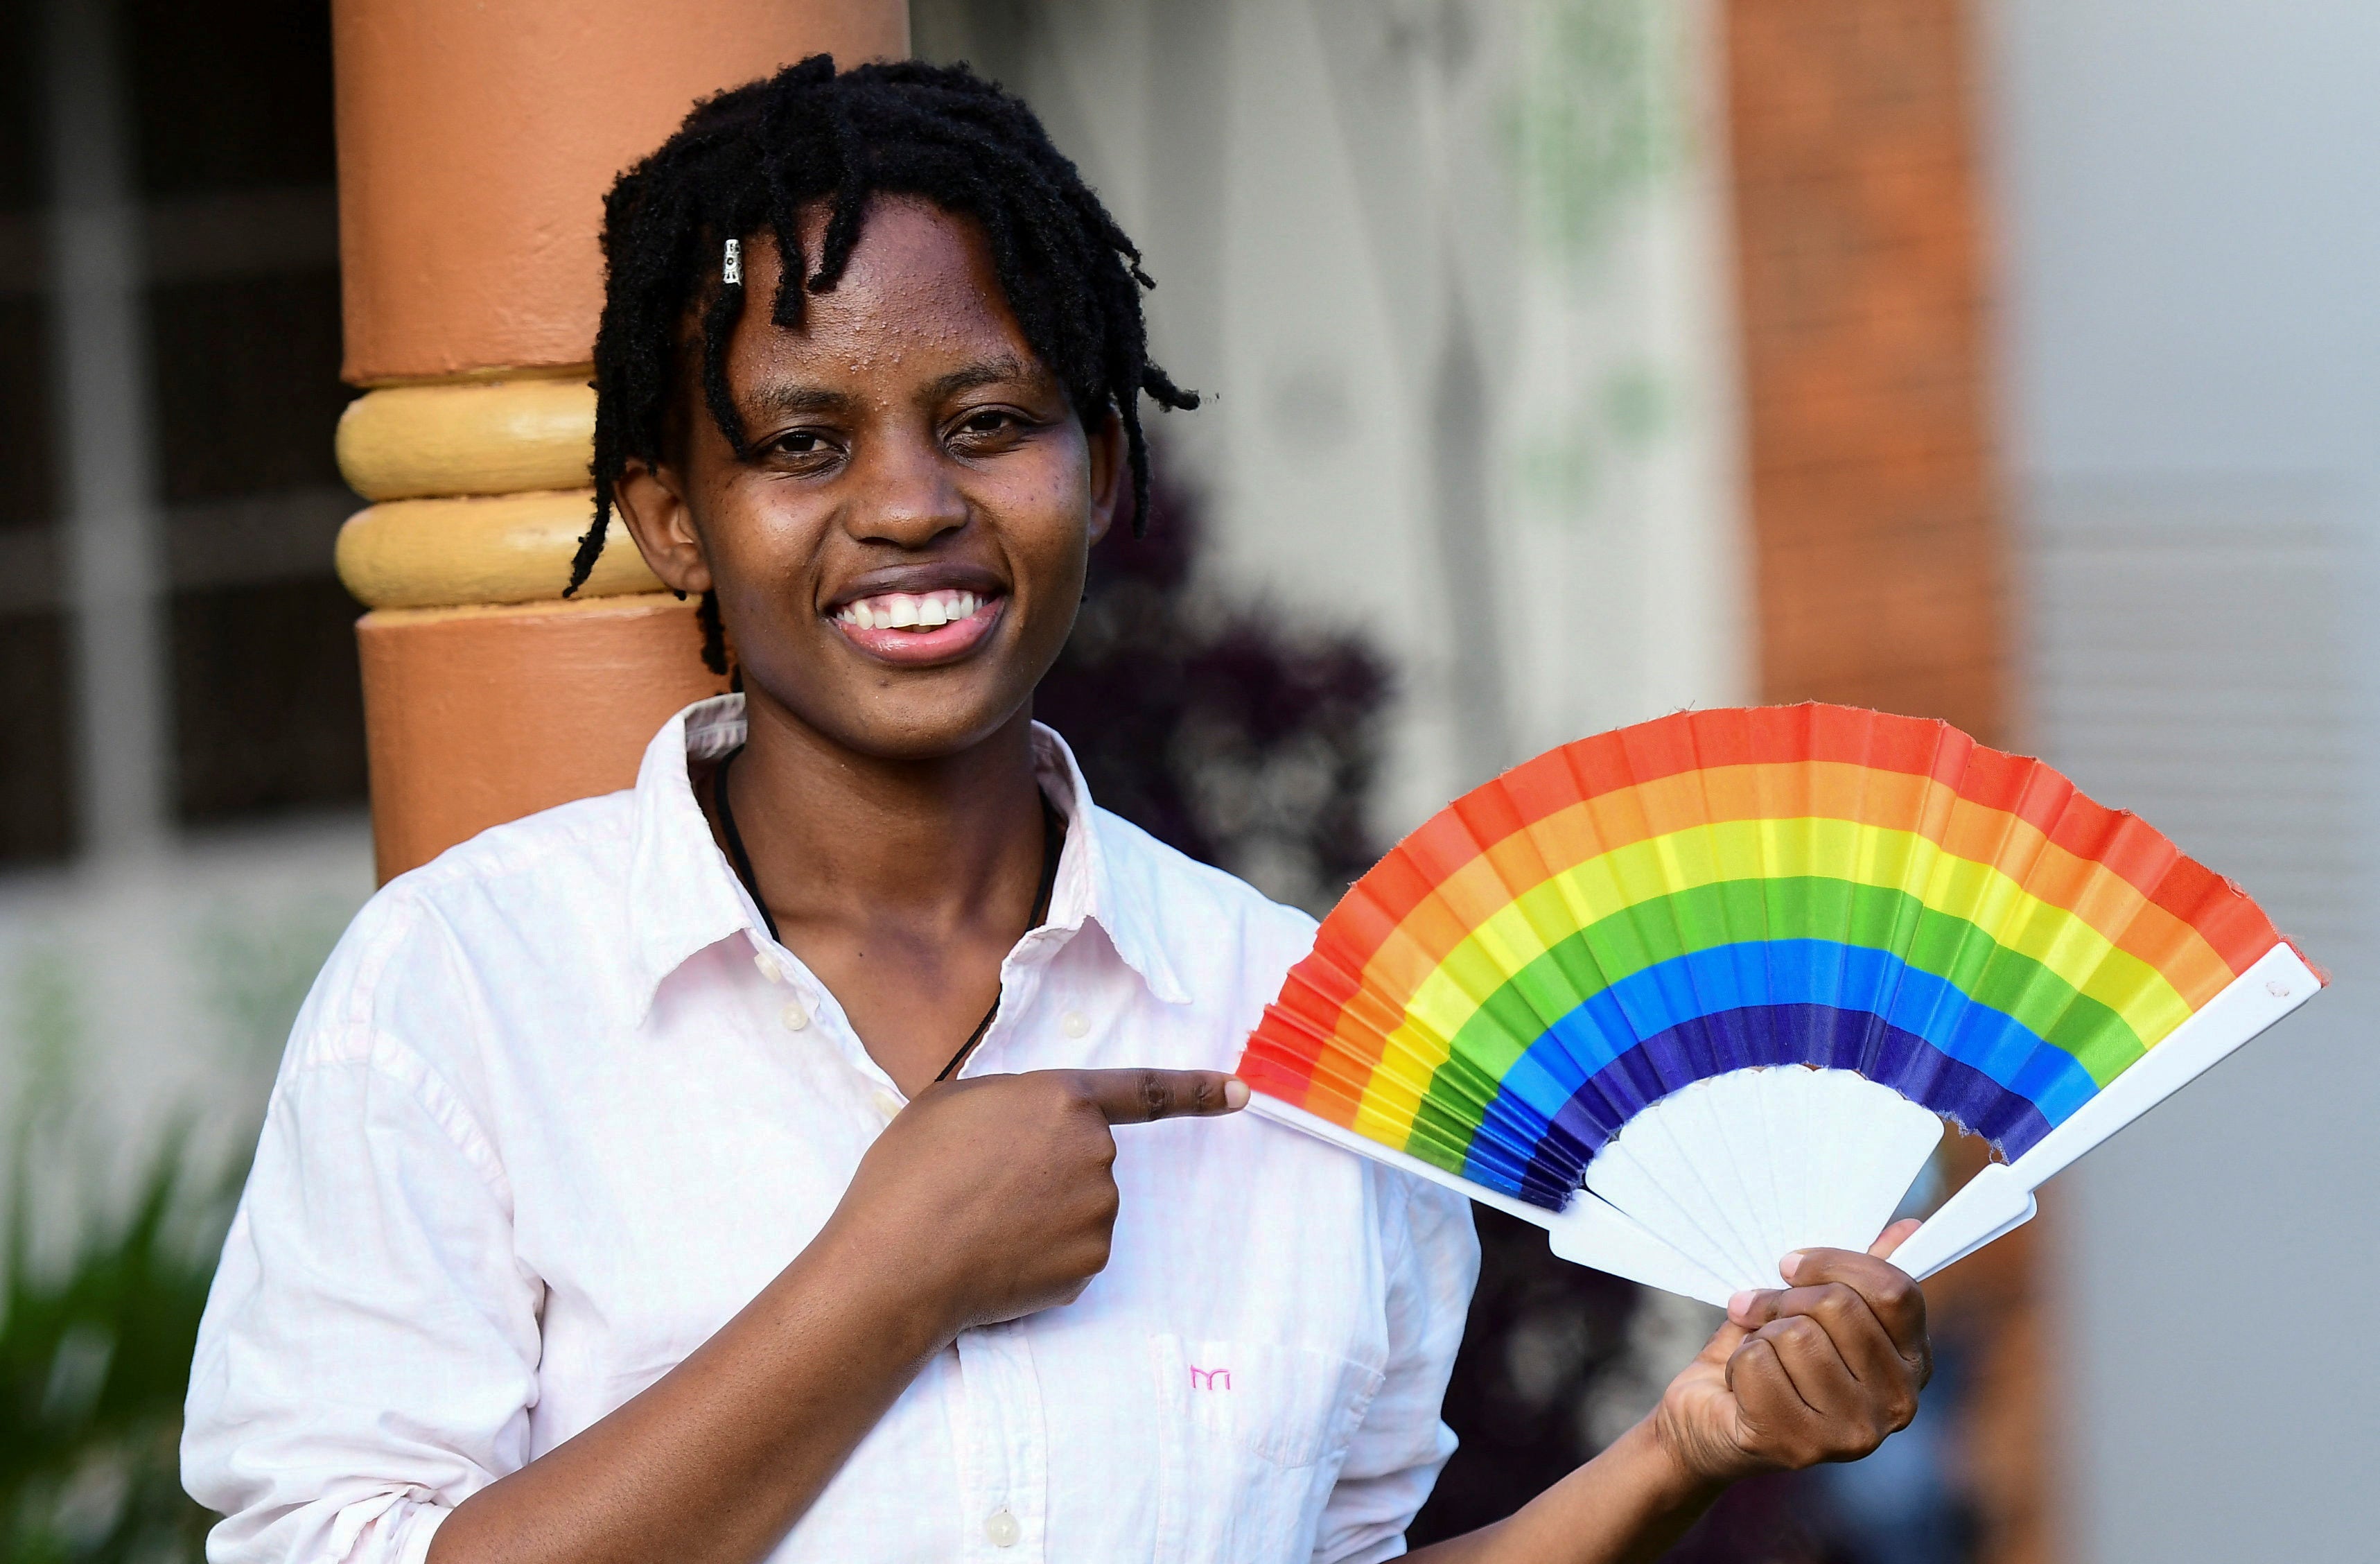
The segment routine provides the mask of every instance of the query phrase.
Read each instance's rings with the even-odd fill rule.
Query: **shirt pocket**
[[[1150,1338],[1151,1369],[1158,1380],[1159,1558],[1162,1560],[1304,1560],[1310,1557],[1314,1532],[1347,1448],[1384,1380],[1380,1368],[1322,1350],[1263,1341],[1196,1339],[1164,1333]]]

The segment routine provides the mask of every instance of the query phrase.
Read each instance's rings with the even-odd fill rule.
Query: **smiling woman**
[[[609,290],[598,351],[597,515],[577,561],[583,580],[617,517],[661,580],[706,603],[710,654],[741,689],[684,709],[651,741],[635,788],[501,825],[389,885],[350,928],[299,1021],[200,1336],[185,1448],[192,1493],[227,1513],[212,1558],[387,1562],[950,1558],[990,1547],[1035,1558],[1354,1561],[1392,1557],[1452,1446],[1438,1413],[1477,1262],[1461,1198],[1251,1117],[1228,1065],[1314,925],[1098,808],[1063,739],[1033,720],[1033,694],[1075,626],[1093,544],[1148,499],[1138,397],[1192,405],[1145,357],[1135,252],[1022,104],[962,70],[809,62],[705,104],[609,201]],[[1872,1448],[1924,1377],[1922,1303],[1878,1259],[1813,1251],[1792,1292],[1754,1294],[1664,1411],[1512,1524],[1446,1545],[1441,1560],[1642,1558],[1737,1473]]]

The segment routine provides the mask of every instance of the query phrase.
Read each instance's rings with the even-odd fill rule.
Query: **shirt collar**
[[[760,949],[771,944],[758,909],[717,846],[688,779],[688,762],[714,760],[745,741],[744,696],[733,693],[696,702],[676,715],[656,734],[644,753],[633,794],[632,848],[627,879],[628,959],[640,1020],[664,981],[696,954],[742,934]],[[1036,722],[1032,730],[1037,781],[1069,824],[1045,928],[1070,936],[1096,922],[1119,957],[1161,1001],[1185,1004],[1190,997],[1165,949],[1152,853],[1161,850],[1137,831],[1096,808],[1072,751],[1055,731]]]
[[[1077,933],[1087,921],[1097,923],[1120,958],[1162,1002],[1185,1005],[1190,996],[1168,954],[1162,914],[1163,903],[1155,885],[1153,853],[1164,850],[1134,827],[1096,807],[1072,750],[1056,731],[1037,722],[1032,728],[1037,777],[1045,794],[1068,820],[1068,830],[1045,928]]]

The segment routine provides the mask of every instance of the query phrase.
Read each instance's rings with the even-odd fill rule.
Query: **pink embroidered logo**
[[[1229,1391],[1232,1387],[1231,1373],[1227,1366],[1205,1370],[1192,1364],[1189,1369],[1191,1387],[1194,1390],[1206,1389]]]

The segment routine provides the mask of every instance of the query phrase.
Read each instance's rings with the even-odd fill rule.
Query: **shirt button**
[[[797,1032],[807,1027],[810,1019],[806,1009],[797,1000],[787,1004],[781,1012],[781,1020],[786,1030]]]
[[[872,1092],[870,1100],[879,1112],[889,1120],[901,1110],[902,1105],[899,1099],[892,1093],[880,1087]]]
[[[1086,1036],[1089,1029],[1089,1021],[1082,1012],[1070,1010],[1063,1015],[1061,1021],[1062,1030],[1067,1038],[1079,1040]]]
[[[1020,1539],[1022,1532],[1021,1524],[1007,1509],[1002,1508],[987,1518],[984,1524],[985,1537],[995,1546],[1004,1548],[1014,1546]]]
[[[754,955],[755,965],[765,980],[772,984],[784,982],[784,973],[782,966],[771,954],[766,951],[756,951]]]

